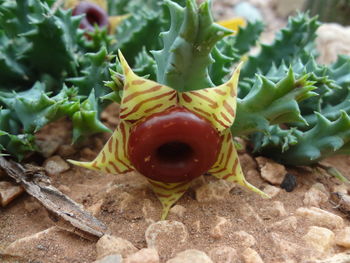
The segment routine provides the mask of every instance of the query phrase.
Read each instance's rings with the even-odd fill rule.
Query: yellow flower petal
[[[234,182],[240,185],[261,195],[266,198],[270,197],[265,193],[259,189],[247,182],[242,171],[239,161],[237,151],[236,151],[230,130],[226,130],[223,135],[223,138],[221,150],[218,156],[218,160],[209,171],[212,175],[220,179],[223,179],[232,182]]]
[[[71,160],[67,160],[72,164],[94,170],[117,174],[119,173],[123,173],[134,170],[134,169],[127,157],[127,153],[128,141],[130,133],[130,126],[124,122],[120,122],[120,123],[115,131],[96,158],[90,162],[82,162]]]
[[[165,220],[167,216],[170,209],[174,203],[180,199],[182,195],[186,192],[190,185],[190,181],[181,182],[177,183],[164,183],[148,179],[149,182],[152,190],[156,195],[162,204],[163,208],[161,218],[161,220]]]
[[[65,0],[64,5],[65,8],[74,8],[78,3],[84,1],[82,0]],[[96,4],[102,8],[106,11],[107,11],[107,1],[105,0],[91,0],[87,1]]]
[[[239,17],[231,19],[219,21],[216,23],[224,27],[234,31],[233,35],[237,34],[239,29],[239,27],[243,27],[247,24],[246,23],[245,19]]]
[[[137,120],[146,117],[155,113],[161,112],[177,104],[177,94],[175,90],[150,80],[137,76],[131,69],[120,51],[119,52],[119,56],[122,68],[125,76],[123,96],[120,109],[120,118],[123,120]]]
[[[125,19],[129,17],[130,16],[128,13],[127,15],[115,16],[109,16],[108,21],[109,19],[109,32],[110,34],[114,34],[117,26]]]
[[[236,105],[237,89],[237,85],[239,77],[240,69],[243,63],[240,63],[235,70],[230,80],[220,86],[193,91],[181,93],[179,95],[179,103],[188,109],[209,120],[218,131],[222,131],[228,128],[233,124],[235,117]]]

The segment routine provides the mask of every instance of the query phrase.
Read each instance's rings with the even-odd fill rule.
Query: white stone
[[[321,203],[322,204],[328,201],[328,198],[327,191],[324,186],[324,185],[320,183],[316,183],[305,193],[303,202],[305,206],[310,206],[319,207]]]
[[[264,262],[258,253],[254,250],[250,248],[247,248],[243,251],[242,256],[243,258],[245,263],[264,263]]]
[[[315,226],[311,226],[307,234],[303,236],[303,239],[314,248],[319,252],[324,253],[328,251],[334,244],[334,237],[335,237],[334,233],[330,230],[326,228]]]
[[[94,261],[93,263],[124,263],[122,258],[121,255],[115,254],[114,255],[110,255],[103,258],[99,260]]]
[[[166,263],[213,263],[213,261],[209,258],[207,254],[201,251],[194,249],[189,249],[179,253],[173,258],[167,261]]]
[[[170,209],[169,214],[171,214],[175,215],[179,217],[183,217],[186,211],[186,208],[184,206],[180,205],[176,205],[174,206]]]
[[[156,249],[145,248],[140,250],[134,254],[128,256],[123,263],[159,263],[159,256]]]
[[[212,228],[210,232],[210,236],[214,238],[219,239],[223,237],[227,231],[228,228],[231,224],[229,220],[223,217],[217,216],[215,224]]]
[[[314,224],[318,226],[330,228],[332,229],[341,228],[343,227],[344,223],[343,219],[339,216],[327,211],[323,210],[319,208],[313,207],[309,208],[301,207],[296,210],[296,214],[310,221]]]
[[[350,248],[350,227],[347,227],[341,230],[337,233],[336,232],[335,243],[338,245],[346,248]]]
[[[282,188],[278,187],[272,185],[268,185],[264,187],[263,192],[264,192],[272,198],[276,196],[280,193],[281,189]]]
[[[68,163],[63,160],[60,156],[56,155],[49,158],[44,162],[43,166],[46,172],[50,175],[57,175],[70,169],[70,167]]]
[[[343,194],[347,194],[348,192],[348,186],[344,185],[346,184],[341,184],[339,185],[333,185],[331,188],[331,192],[338,192]]]
[[[229,263],[236,262],[237,257],[237,253],[235,249],[231,247],[227,246],[221,246],[214,248],[209,251],[209,257],[216,263]]]
[[[335,23],[324,23],[317,29],[317,37],[316,42],[317,48],[320,53],[318,60],[323,64],[327,64],[332,63],[336,61],[339,54],[350,55],[350,26],[345,27]]]
[[[257,157],[256,159],[258,163],[260,169],[261,175],[261,177],[270,183],[276,185],[280,185],[284,179],[285,176],[287,172],[284,166],[264,157]]]
[[[196,194],[196,200],[199,202],[207,202],[221,200],[225,200],[228,196],[230,191],[233,187],[234,185],[233,183],[222,180],[217,180],[215,181],[210,182],[207,184],[203,185],[195,190]]]
[[[326,259],[318,260],[317,260],[311,263],[349,263],[350,261],[350,252],[343,252],[345,253],[340,253],[336,254],[333,256]]]
[[[282,217],[287,215],[287,213],[285,209],[284,204],[280,201],[276,201],[272,202],[271,206],[270,206],[265,210],[273,217]]]
[[[55,226],[42,231],[36,233],[32,235],[19,239],[15,241],[5,248],[4,253],[9,255],[16,256],[21,256],[19,257],[25,256],[28,250],[29,249],[33,249],[33,244],[37,244],[46,237],[51,236],[59,231],[61,231]]]
[[[255,245],[256,243],[256,241],[254,237],[250,234],[245,231],[241,230],[243,231],[237,231],[233,233],[233,238],[240,246],[245,247],[251,247]]]
[[[1,181],[0,184],[0,203],[2,207],[5,207],[7,205],[17,197],[24,192],[24,190],[22,186],[9,182],[5,181]]]
[[[188,238],[188,232],[184,224],[177,221],[166,220],[162,221],[159,221],[150,225],[149,226],[146,231],[145,234],[146,241],[148,248],[155,248],[158,252],[161,255],[169,253],[170,254],[178,250],[183,247],[186,242]]]
[[[297,224],[298,222],[296,217],[295,216],[291,216],[279,221],[278,221],[271,225],[271,226],[272,229],[276,229],[281,231],[296,230],[297,228]]]
[[[272,232],[271,235],[271,239],[272,237],[273,244],[272,244],[275,248],[284,258],[291,258],[300,253],[303,253],[303,248],[298,244],[291,242],[290,241],[283,238],[281,236],[276,233]]]
[[[119,254],[124,258],[132,254],[137,252],[138,250],[130,241],[117,237],[109,235],[105,235],[100,238],[96,244],[97,259],[101,259],[108,255]]]

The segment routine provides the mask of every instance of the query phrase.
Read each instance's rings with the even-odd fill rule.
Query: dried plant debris
[[[336,207],[333,207],[337,209],[343,213],[349,218],[350,218],[350,196],[347,194],[339,192],[332,192],[330,198],[330,202]]]
[[[27,193],[36,198],[50,213],[50,217],[57,225],[59,227],[71,232],[75,233],[80,236],[90,240],[94,240],[103,235],[106,229],[105,225],[87,212],[83,210],[81,206],[52,186],[49,179],[40,167],[29,165],[22,166],[22,165],[13,161],[7,161],[4,157],[0,157],[0,167],[11,177],[21,184]]]

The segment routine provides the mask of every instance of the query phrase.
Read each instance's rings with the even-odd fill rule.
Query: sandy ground
[[[224,246],[235,249],[235,259],[225,261],[224,257],[212,256],[213,262],[267,262],[315,262],[315,258],[325,258],[346,251],[344,247],[337,245],[333,241],[328,245],[318,247],[304,237],[312,226],[320,226],[330,231],[337,237],[350,223],[345,214],[338,209],[329,200],[330,193],[338,189],[348,190],[349,186],[344,185],[338,180],[315,172],[310,169],[287,168],[289,172],[297,177],[297,187],[291,192],[287,192],[276,185],[273,189],[278,193],[272,199],[266,200],[253,193],[247,192],[233,185],[226,185],[209,176],[199,178],[177,204],[183,209],[183,213],[176,212],[170,213],[168,219],[182,222],[189,233],[185,243],[179,244],[176,236],[160,240],[162,247],[158,249],[161,262],[165,262],[181,251],[188,249],[198,249],[210,255],[214,255],[214,251],[225,251]],[[108,226],[108,234],[128,240],[138,249],[147,248],[145,230],[160,218],[161,206],[142,176],[132,173],[121,175],[103,174],[72,166],[68,171],[51,176],[52,183],[64,193],[82,205]],[[95,261],[97,256],[96,242],[86,240],[74,234],[55,228],[45,209],[29,196],[24,194],[5,208],[0,208],[0,253],[15,241],[45,231],[28,242],[23,243],[14,254],[20,257],[0,257],[0,262],[27,262],[58,263],[69,262],[75,263]],[[256,161],[249,153],[241,152],[240,157],[247,180],[261,189],[271,189],[271,185],[261,177]],[[92,138],[83,145],[80,151],[73,154],[61,153],[63,159],[68,158],[90,160],[97,154],[110,134],[102,134]],[[297,208],[316,206],[342,218],[343,225],[326,224],[314,221],[297,213]],[[62,145],[69,145],[69,125],[64,120],[43,130],[39,137],[48,140],[54,137],[62,137]],[[264,1],[254,1],[268,19],[276,22],[267,21],[268,29],[265,34],[267,40],[274,31],[285,23],[284,19],[276,17]],[[339,156],[325,161],[333,165],[350,179],[350,156]],[[104,115],[105,122],[112,128],[117,125],[118,107],[112,105]],[[198,191],[209,185],[224,189],[216,196],[208,195],[207,201],[198,197]],[[307,200],[308,193],[316,187],[324,185],[323,195],[313,203]],[[233,1],[219,1],[220,7],[216,6],[216,15],[225,18],[227,9]],[[251,261],[246,257],[250,247],[259,254],[262,260]]]

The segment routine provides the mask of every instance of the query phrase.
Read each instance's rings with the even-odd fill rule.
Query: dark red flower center
[[[217,159],[221,143],[220,135],[209,122],[184,108],[180,107],[175,107],[166,111],[152,115],[136,125],[132,130],[130,135],[128,147],[128,154],[131,161],[135,168],[143,175],[151,179],[163,182],[180,182],[192,179],[201,175],[210,169]]]
[[[93,31],[94,29],[95,24],[99,27],[108,26],[108,15],[105,10],[96,4],[87,1],[83,1],[76,5],[75,7],[72,14],[74,15],[78,15],[85,14],[85,17],[83,17],[80,23],[80,28],[84,29],[88,31]]]

